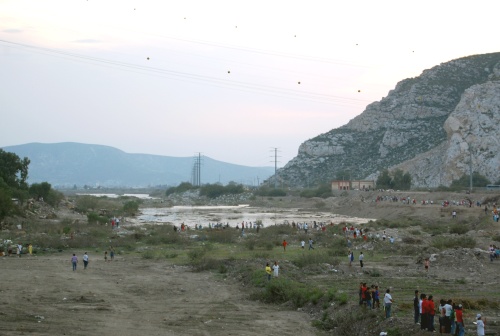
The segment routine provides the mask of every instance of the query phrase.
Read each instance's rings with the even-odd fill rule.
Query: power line
[[[237,90],[263,93],[267,95],[278,96],[297,99],[302,99],[325,103],[332,103],[343,106],[357,106],[361,103],[368,103],[372,101],[366,100],[312,92],[291,89],[287,89],[265,85],[232,80],[222,79],[210,76],[199,75],[190,73],[134,64],[130,63],[83,55],[71,52],[19,43],[0,39],[0,43],[3,43],[11,47],[24,48],[34,52],[41,53],[52,56],[56,56],[73,59],[81,62],[106,66],[134,72],[146,73],[174,79],[209,83],[213,86],[229,88]]]

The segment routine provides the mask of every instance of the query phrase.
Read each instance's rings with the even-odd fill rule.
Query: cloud
[[[101,41],[92,39],[78,39],[80,40],[76,40],[72,42],[79,43],[91,44],[94,43],[101,43]]]
[[[3,32],[8,33],[19,33],[23,32],[23,30],[19,29],[4,29]]]

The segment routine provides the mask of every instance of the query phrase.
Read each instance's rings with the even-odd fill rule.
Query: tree
[[[20,159],[16,154],[4,151],[0,148],[0,220],[9,215],[14,208],[12,198],[17,198],[21,204],[24,202],[28,195],[27,191],[28,187],[26,180],[28,176],[28,168],[30,161],[28,158]]]
[[[391,189],[393,188],[392,179],[387,169],[384,169],[378,177],[376,183],[377,188],[384,189]]]
[[[44,197],[44,201],[48,204],[54,207],[57,207],[62,200],[64,199],[64,195],[60,192],[56,190],[52,189],[51,189],[46,197]]]
[[[455,189],[461,189],[463,188],[468,189],[470,186],[470,175],[464,174],[457,180],[452,181],[450,188]],[[473,187],[487,187],[485,186],[491,183],[486,177],[482,175],[477,172],[473,172],[472,177]]]
[[[386,169],[381,172],[376,182],[377,187],[383,189],[388,189],[409,190],[411,187],[411,176],[408,172],[404,173],[402,169],[396,169],[391,173]]]
[[[5,189],[0,189],[0,222],[7,216],[9,215],[12,210],[13,206],[12,197],[9,191]]]
[[[6,152],[0,148],[0,178],[6,183],[9,188],[14,189],[27,189],[27,185],[26,181],[28,176],[28,167],[31,161],[26,157],[21,159],[14,153]]]
[[[37,199],[43,198],[44,199],[48,198],[49,193],[51,190],[51,184],[50,184],[46,182],[41,182],[43,183],[36,183],[32,184],[29,188],[29,195]]]
[[[187,182],[182,182],[176,187],[171,187],[166,190],[166,196],[168,196],[174,193],[181,193],[194,189],[198,188],[194,186],[191,183]]]
[[[126,214],[131,216],[138,212],[139,208],[139,203],[135,201],[127,201],[123,206],[123,212],[127,213]]]
[[[403,190],[409,190],[411,187],[411,176],[408,172],[403,174],[403,170],[399,169],[396,169],[393,173],[392,184],[394,189]]]

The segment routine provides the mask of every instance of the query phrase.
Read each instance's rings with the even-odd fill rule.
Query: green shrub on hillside
[[[460,234],[458,235],[466,234],[469,230],[470,229],[468,225],[465,223],[457,223],[449,228],[449,233],[454,234]]]
[[[465,236],[453,237],[437,236],[439,237],[434,237],[430,245],[439,249],[460,248],[472,248],[476,247],[476,242],[474,238]]]

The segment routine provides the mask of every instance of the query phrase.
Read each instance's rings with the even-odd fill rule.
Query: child
[[[429,258],[425,258],[424,263],[424,267],[426,272],[428,272],[429,268],[430,262]]]
[[[486,319],[484,318],[483,320],[481,314],[477,314],[477,319],[476,323],[477,327],[477,335],[480,336],[484,336],[485,334],[485,325]]]
[[[268,281],[272,280],[271,279],[271,268],[269,264],[270,263],[266,263],[265,271],[266,271]]]
[[[106,250],[104,253],[104,259],[106,263],[108,258],[108,253]]]
[[[274,272],[274,277],[276,277],[277,278],[279,274],[279,266],[276,260],[274,264],[272,267],[272,268]]]

